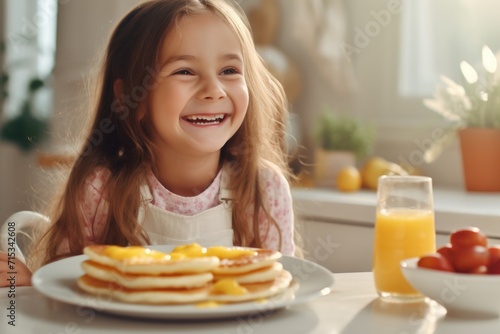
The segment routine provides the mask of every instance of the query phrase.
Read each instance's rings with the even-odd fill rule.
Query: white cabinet
[[[311,220],[305,220],[298,218],[299,225],[298,230],[302,238],[305,258],[314,262],[319,263],[333,272],[349,272],[370,271],[371,267],[373,250],[373,228],[358,225],[351,223],[345,223],[327,222]]]

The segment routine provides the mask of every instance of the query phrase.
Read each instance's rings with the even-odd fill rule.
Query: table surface
[[[235,334],[244,333],[270,333],[274,334],[289,333],[351,333],[355,334],[376,333],[391,334],[428,333],[479,334],[500,333],[500,318],[466,318],[447,315],[442,307],[433,303],[425,302],[409,304],[392,304],[380,301],[377,297],[372,281],[372,273],[343,273],[334,275],[335,281],[331,294],[269,314],[256,314],[249,316],[223,320],[185,321],[134,319],[87,310],[83,312],[79,308],[51,300],[43,296],[32,287],[16,287],[15,310],[15,327],[8,324],[7,307],[13,299],[8,296],[9,288],[0,288],[0,333],[52,333],[199,333]]]

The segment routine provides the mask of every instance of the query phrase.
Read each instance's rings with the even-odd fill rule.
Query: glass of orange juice
[[[417,257],[436,251],[434,213],[432,182],[432,178],[421,176],[381,176],[378,181],[373,263],[373,271],[376,290],[383,300],[398,302],[422,300],[423,296],[416,291],[405,279],[400,268],[400,262],[406,258]]]

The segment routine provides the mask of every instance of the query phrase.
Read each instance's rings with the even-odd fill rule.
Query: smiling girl
[[[247,21],[236,7],[224,0],[158,0],[144,2],[126,15],[116,27],[110,39],[101,73],[99,93],[91,127],[80,153],[73,166],[63,192],[51,214],[52,223],[39,245],[43,263],[82,253],[83,246],[91,244],[139,245],[199,243],[203,245],[234,245],[274,249],[291,256],[295,252],[293,212],[285,143],[286,99],[281,85],[266,69],[254,46]],[[96,132],[103,136],[101,142],[94,141]]]

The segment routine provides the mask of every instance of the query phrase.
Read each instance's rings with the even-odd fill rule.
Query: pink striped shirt
[[[275,220],[281,231],[282,243],[280,248],[278,233],[275,226],[265,217],[261,217],[259,230],[263,248],[279,250],[285,255],[293,255],[295,250],[294,238],[294,219],[290,189],[287,181],[282,175],[272,168],[266,168],[261,171],[261,180],[269,212]],[[220,203],[218,198],[221,179],[221,171],[215,178],[210,186],[197,196],[185,197],[174,194],[163,186],[152,172],[149,172],[147,180],[153,199],[152,204],[162,209],[178,214],[192,216],[216,206]],[[102,229],[108,210],[108,203],[103,194],[103,186],[110,172],[105,169],[98,169],[87,179],[84,200],[82,204],[82,210],[85,223],[85,229],[89,242],[94,242],[99,239],[99,233]]]

